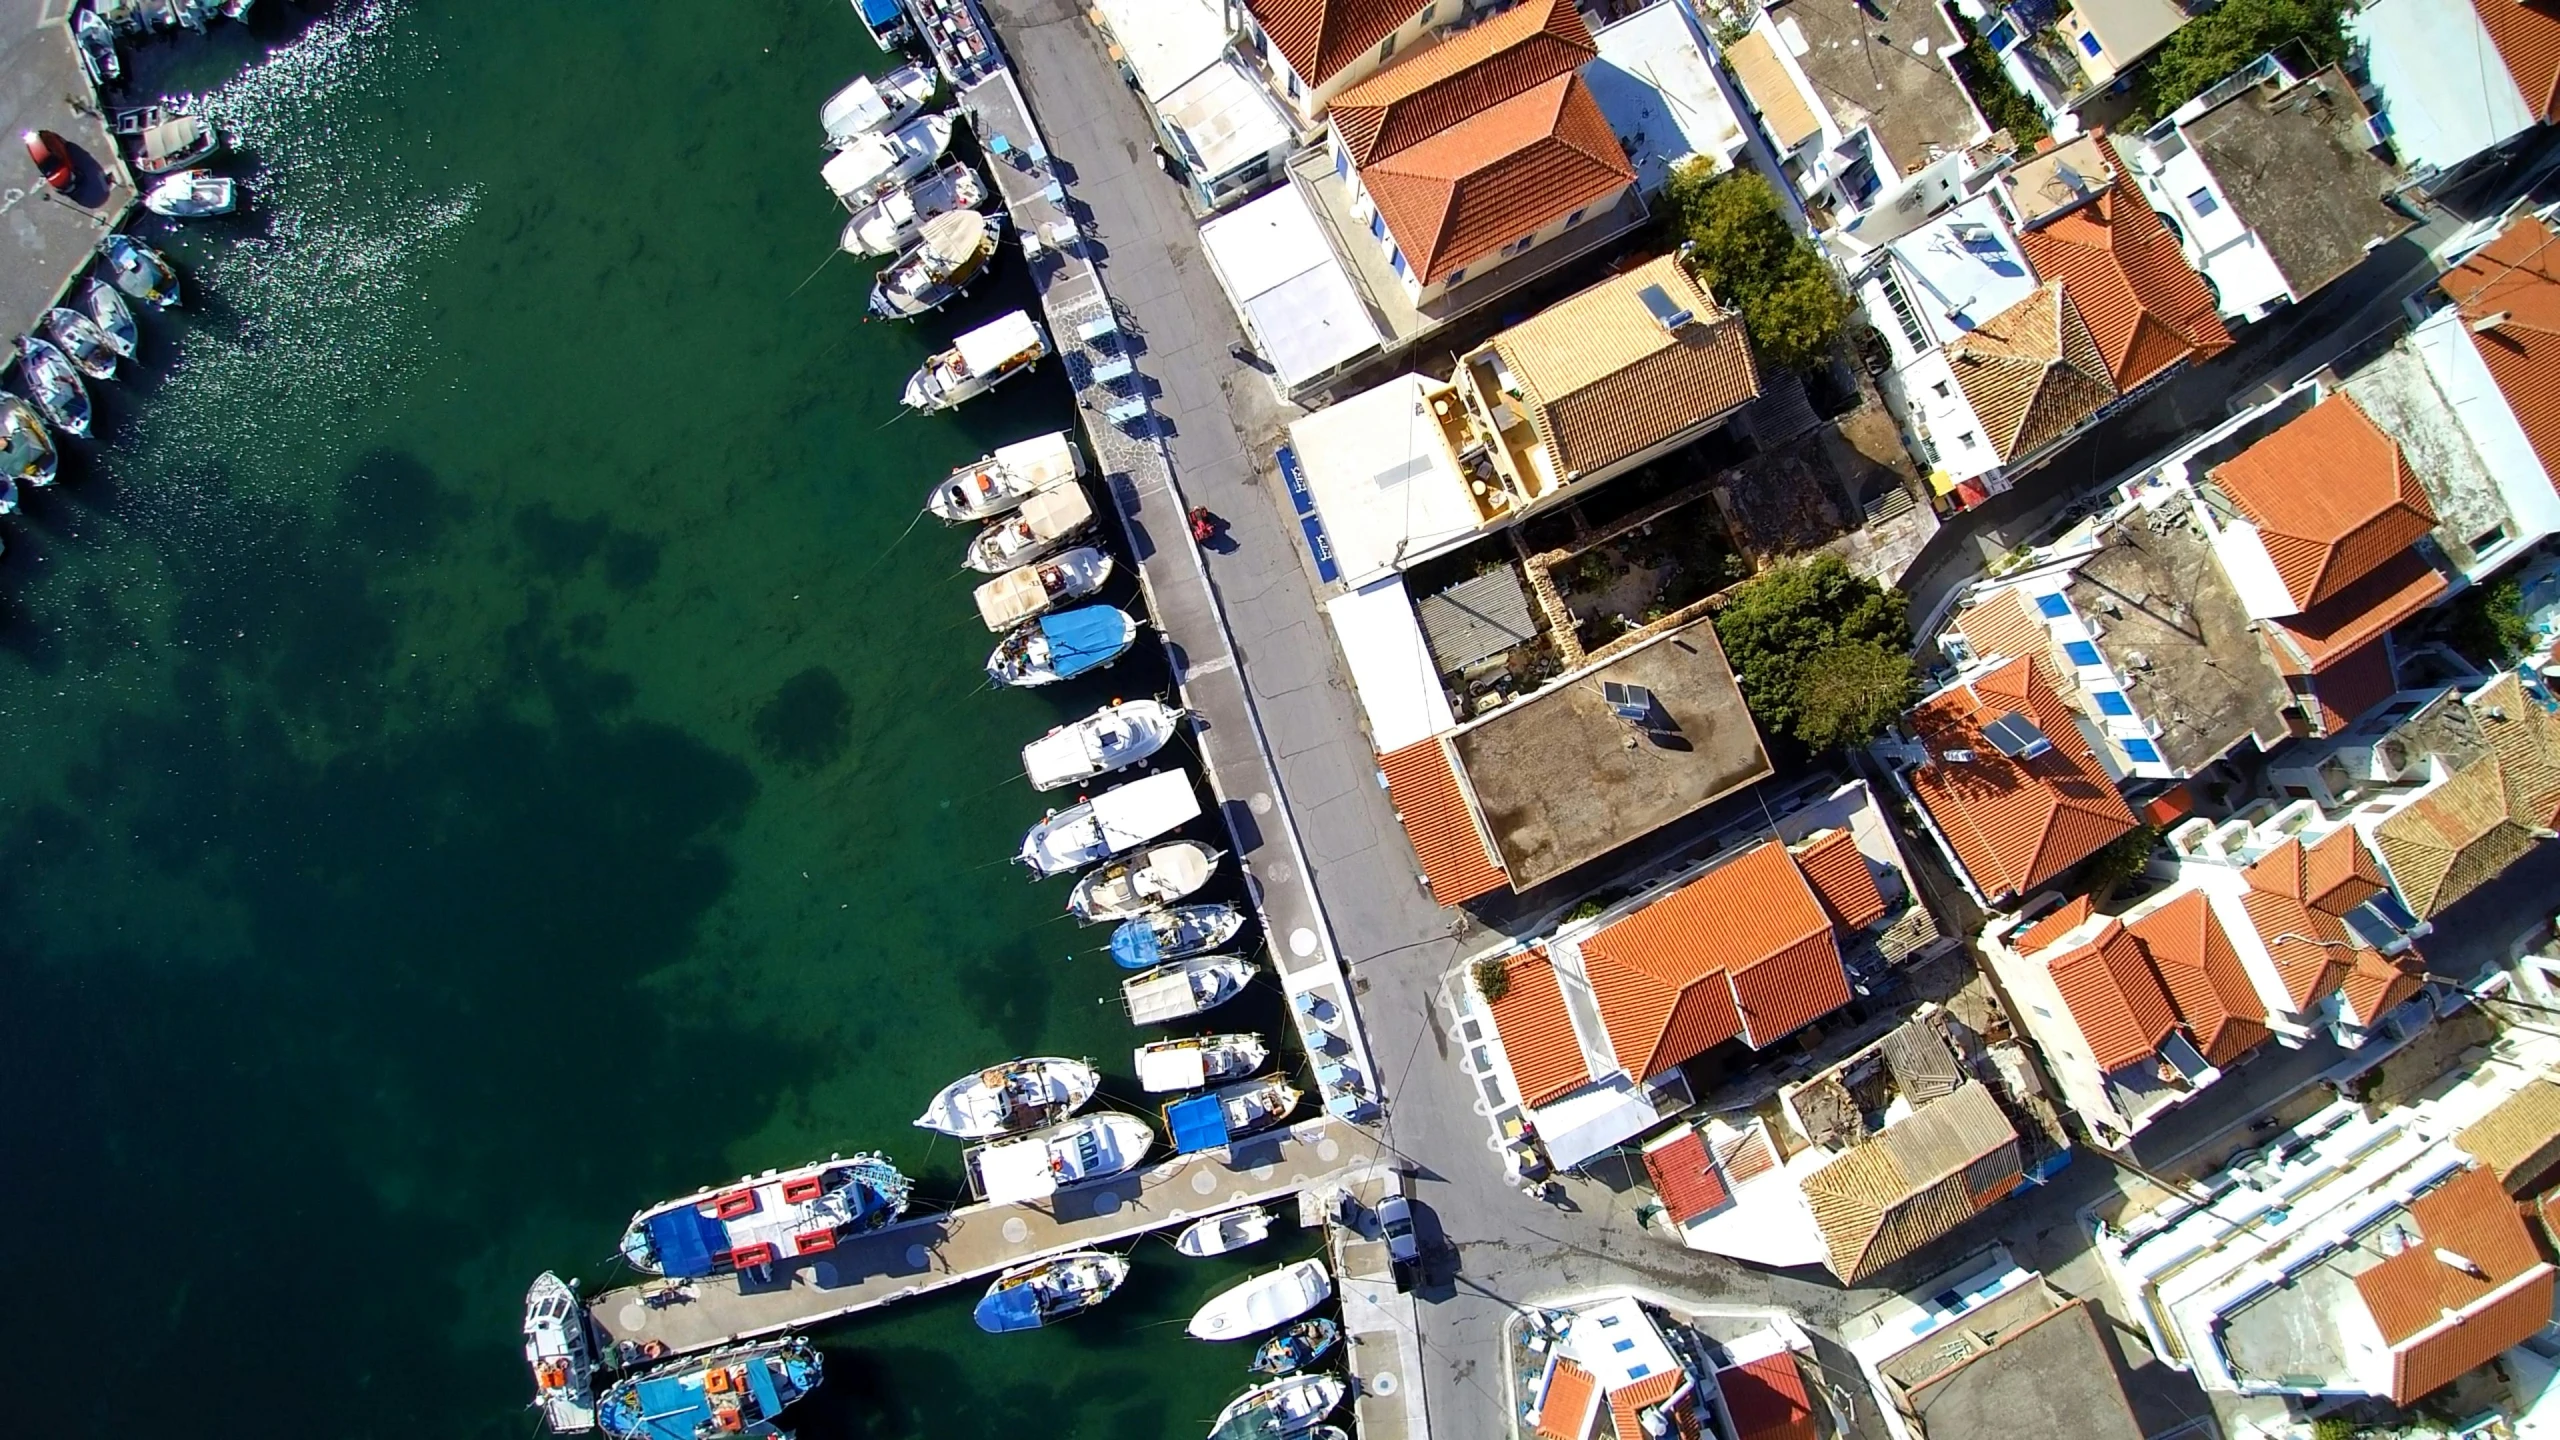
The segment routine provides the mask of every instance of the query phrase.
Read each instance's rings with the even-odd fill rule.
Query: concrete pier
[[[671,1354],[693,1353],[745,1339],[798,1330],[975,1280],[1057,1253],[1114,1243],[1240,1205],[1268,1202],[1333,1183],[1378,1164],[1382,1152],[1366,1131],[1338,1121],[1315,1118],[1222,1151],[1182,1157],[1033,1204],[971,1206],[903,1222],[821,1254],[780,1262],[763,1275],[726,1275],[689,1282],[657,1282],[605,1292],[588,1302],[593,1323],[606,1342],[660,1343]],[[671,1291],[677,1298],[652,1306],[649,1296]]]
[[[69,7],[60,0],[0,0],[0,130],[13,150],[18,132],[43,128],[60,134],[74,148],[80,183],[72,196],[52,193],[23,155],[13,155],[0,190],[0,251],[10,258],[0,266],[0,322],[11,336],[28,332],[86,268],[101,237],[118,224],[133,202],[133,188],[116,143],[97,114],[96,101],[63,18]]]

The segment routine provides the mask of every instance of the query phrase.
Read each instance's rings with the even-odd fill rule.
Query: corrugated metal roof
[[[2298,606],[2307,609],[2329,599],[2429,533],[2438,517],[2396,440],[2381,430],[2348,395],[2339,391],[2256,442],[2211,472],[2213,479],[2256,527],[2278,574]]]
[[[1544,1105],[1589,1082],[1591,1078],[1549,957],[1543,950],[1535,950],[1513,959],[1507,967],[1511,982],[1501,999],[1489,1003],[1494,1023],[1522,1102],[1532,1107]]]
[[[1965,1074],[1946,1038],[1932,1023],[1916,1019],[1898,1026],[1879,1042],[1879,1050],[1897,1090],[1918,1106],[1951,1093],[1965,1083]]]
[[[1540,631],[1517,569],[1506,564],[1426,597],[1415,608],[1435,665],[1442,675],[1452,673],[1535,638]]]
[[[1411,841],[1435,901],[1452,907],[1507,885],[1507,877],[1490,852],[1457,779],[1454,764],[1441,738],[1435,736],[1380,757],[1379,764],[1388,781],[1390,798]]]

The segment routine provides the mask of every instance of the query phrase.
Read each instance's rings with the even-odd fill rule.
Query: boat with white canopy
[[[1000,634],[1023,621],[1072,601],[1096,595],[1114,572],[1115,562],[1108,554],[1093,546],[1082,546],[1019,567],[977,586],[972,597],[988,630]]]
[[[1223,858],[1223,853],[1198,841],[1180,840],[1155,845],[1102,867],[1080,879],[1068,900],[1068,910],[1086,924],[1122,919],[1184,899],[1206,884]]]
[[[1132,1022],[1141,1025],[1170,1023],[1201,1014],[1235,998],[1250,984],[1254,973],[1253,962],[1237,955],[1215,955],[1173,962],[1130,976],[1122,984],[1124,1003]]]
[[[1159,1041],[1134,1050],[1134,1066],[1143,1088],[1153,1094],[1194,1090],[1204,1085],[1242,1079],[1257,1070],[1268,1057],[1268,1045],[1260,1036],[1248,1033],[1224,1033]]]
[[[856,77],[823,103],[818,114],[826,148],[833,150],[844,148],[866,134],[879,133],[900,125],[919,114],[940,86],[937,75],[927,68],[910,62],[879,76]]]
[[[1202,812],[1196,789],[1186,773],[1175,769],[1129,781],[1080,804],[1050,813],[1028,830],[1016,858],[1043,878],[1070,873],[1153,840],[1200,816]]]
[[[963,1158],[972,1192],[986,1201],[1002,1204],[1035,1201],[1067,1189],[1123,1174],[1142,1162],[1154,1143],[1154,1132],[1143,1119],[1117,1112],[1085,1115],[1017,1137],[995,1141],[968,1149]]]
[[[1157,753],[1168,742],[1185,711],[1154,699],[1113,702],[1083,718],[1055,728],[1023,748],[1022,761],[1026,775],[1037,790],[1046,791],[1089,780],[1140,762]]]

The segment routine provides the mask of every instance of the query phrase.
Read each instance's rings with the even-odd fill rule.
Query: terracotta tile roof
[[[2469,337],[2555,486],[2560,486],[2560,248],[2553,248],[2553,232],[2539,219],[2524,215],[2511,222],[2493,241],[2442,277],[2439,284],[2471,327]],[[2475,0],[2483,15],[2511,0]],[[2509,320],[2481,330],[2476,322],[2502,316]],[[2512,13],[2523,17],[2528,8],[2518,3]],[[2537,5],[2531,13],[2550,14]]]
[[[2183,258],[2180,245],[2140,193],[2131,168],[2118,155],[2113,184],[2094,201],[2020,237],[2035,273],[2064,284],[2094,337],[2118,390],[2129,392],[2183,360],[2208,360],[2232,344],[2211,294]]]
[[[2470,703],[2474,719],[2499,759],[2511,817],[2526,825],[2549,830],[2560,820],[2560,719],[2528,696],[2514,674],[2510,671],[2477,692]]]
[[[2142,944],[2176,1014],[2207,1063],[2223,1069],[2266,1040],[2270,1033],[2263,1022],[2264,1008],[2207,896],[2202,891],[2189,891],[2127,927]]]
[[[2118,922],[2111,921],[2091,940],[2047,961],[2046,969],[2099,1068],[2111,1072],[2152,1059],[2176,1022],[2170,1003],[2139,942]]]
[[[1539,1421],[1535,1434],[1542,1440],[1582,1440],[1590,1433],[1597,1410],[1599,1387],[1596,1377],[1572,1360],[1559,1357],[1545,1392],[1539,1403]]]
[[[2031,957],[2086,921],[2094,914],[2092,898],[2084,894],[2073,898],[2040,919],[2017,938],[2013,945],[2018,955]]]
[[[2513,816],[2502,761],[2494,754],[2477,759],[2452,774],[2444,783],[2374,827],[2375,840],[2403,903],[2420,918],[2431,918],[2500,873],[2539,843],[2532,828]]]
[[[2393,1402],[2407,1404],[2538,1332],[2550,1320],[2553,1296],[2552,1269],[2545,1263],[2510,1198],[2486,1170],[2466,1169],[2449,1177],[2408,1205],[2417,1240],[2354,1277],[2356,1288],[2394,1358]],[[2478,1275],[2447,1261],[2439,1251],[2467,1260]]]
[[[2398,682],[2387,639],[2379,636],[2343,656],[2332,660],[2313,676],[2313,697],[2319,712],[2319,729],[2322,734],[2336,734],[2397,692]]]
[[[2288,674],[2319,673],[2344,660],[2444,596],[2448,581],[2416,549],[2404,549],[2329,599],[2297,615],[2267,621],[2263,634],[2279,669]]]
[[[1766,36],[1755,31],[1726,46],[1724,54],[1750,105],[1758,111],[1780,152],[1791,150],[1820,132],[1820,121],[1780,61]]]
[[[1870,863],[1858,846],[1852,830],[1835,827],[1795,853],[1795,863],[1811,883],[1840,926],[1851,931],[1861,930],[1885,918],[1890,911],[1877,885]]]
[[[1608,1398],[1615,1433],[1622,1437],[1640,1437],[1647,1434],[1641,1424],[1641,1412],[1647,1407],[1663,1404],[1691,1382],[1683,1370],[1674,1369],[1642,1378],[1611,1391]],[[1695,1434],[1694,1416],[1683,1425],[1678,1416],[1674,1416],[1674,1426],[1685,1435]],[[1693,1402],[1684,1408],[1695,1408]]]
[[[1686,1224],[1727,1205],[1731,1196],[1697,1129],[1685,1126],[1666,1143],[1658,1142],[1643,1149],[1644,1165],[1668,1217],[1675,1226]]]
[[[1718,1163],[1729,1185],[1738,1186],[1777,1167],[1778,1161],[1764,1128],[1756,1124],[1752,1128],[1727,1142],[1718,1154]]]
[[[2474,9],[2526,103],[2543,123],[2560,122],[2560,13],[2546,0],[2474,0]]]
[[[1362,169],[1361,179],[1408,263],[1425,286],[1571,213],[1605,202],[1634,182],[1635,175],[1608,122],[1579,76],[1566,74],[1505,100]]]
[[[2134,818],[2038,662],[2030,657],[2012,661],[1966,684],[1950,687],[1916,706],[1909,719],[1932,758],[1910,774],[1912,788],[1978,888],[1994,901],[2030,892],[2136,827]],[[2052,749],[2030,761],[2010,760],[1981,737],[1980,727],[2012,711],[2024,713],[2052,743]],[[1968,761],[1946,760],[1947,751],[1970,750]]]
[[[2457,1135],[2456,1146],[2475,1159],[2512,1194],[2529,1193],[2535,1181],[2560,1161],[2560,1084],[2548,1078],[2534,1078]]]
[[[1535,949],[1512,960],[1507,967],[1511,982],[1501,999],[1489,1003],[1493,1021],[1523,1103],[1533,1107],[1545,1105],[1592,1080],[1547,953]]]
[[[2050,649],[2050,633],[2022,591],[2012,587],[1959,612],[1953,621],[1975,657],[1984,660],[2046,655]]]
[[[1834,932],[1826,921],[1823,931],[1773,955],[1730,970],[1729,981],[1748,1044],[1763,1049],[1846,1004],[1853,998]]]
[[[2013,1189],[2021,1174],[2016,1132],[1986,1086],[1971,1084],[1921,1107],[1911,1115],[1804,1177],[1801,1188],[1829,1250],[1827,1266],[1843,1283],[1854,1284],[1938,1238]]]
[[[2211,478],[2253,524],[2296,605],[2307,610],[2331,598],[2432,531],[2438,516],[2395,439],[2380,429],[2347,394],[2338,391],[2212,471]]]
[[[1756,366],[1742,320],[1720,306],[1677,257],[1666,254],[1579,292],[1494,336],[1491,343],[1521,390],[1531,422],[1553,456],[1559,474],[1568,478],[1597,471],[1741,407],[1760,393]],[[1664,329],[1642,297],[1648,287],[1658,287],[1695,320],[1674,330]]]
[[[1260,26],[1303,80],[1319,85],[1374,48],[1422,9],[1417,0],[1246,0]]]
[[[2343,918],[2385,889],[2387,882],[2378,863],[2354,830],[2341,828],[2306,849],[2298,839],[2288,839],[2247,867],[2242,874],[2252,888],[2296,899],[2325,914]]]
[[[1944,348],[1954,376],[1995,452],[2005,461],[2018,459],[2065,435],[2116,396],[2117,390],[2091,331],[2061,283],[2048,283]]]
[[[1799,1363],[1793,1351],[1784,1349],[1746,1364],[1719,1371],[1716,1377],[1738,1440],[1820,1440],[1820,1433]]]
[[[2274,892],[2254,889],[2241,896],[2242,907],[2268,954],[2295,1012],[2303,1011],[2339,986],[2357,948],[2346,929],[2336,918],[2317,912],[2292,897]]]
[[[1443,741],[1436,736],[1379,756],[1379,765],[1387,779],[1390,799],[1411,841],[1436,903],[1451,907],[1505,886],[1508,878],[1487,847]]]
[[[1392,64],[1332,99],[1327,112],[1358,167],[1440,132],[1481,111],[1554,78],[1572,73],[1597,54],[1597,47],[1572,0],[1530,0]]]
[[[2419,993],[2423,976],[2414,953],[2388,959],[2375,950],[2358,950],[2341,983],[2339,996],[2353,1024],[2371,1026],[2384,1014]]]

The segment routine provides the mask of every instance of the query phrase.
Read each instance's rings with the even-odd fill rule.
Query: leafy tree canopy
[[[1677,167],[1666,186],[1661,207],[1678,236],[1689,245],[1690,268],[1717,298],[1739,310],[1758,356],[1769,364],[1794,371],[1826,362],[1853,307],[1831,266],[1814,244],[1791,229],[1781,199],[1758,172],[1740,168],[1718,176],[1702,157]]]
[[[1713,622],[1753,714],[1762,725],[1817,751],[1862,743],[1874,737],[1916,698],[1917,676],[1907,656],[1910,640],[1905,597],[1851,571],[1838,556],[1826,553],[1778,566],[1737,588]]]
[[[2148,125],[2265,53],[2297,43],[2316,67],[2344,60],[2348,48],[2342,20],[2352,7],[2348,0],[2223,0],[2222,4],[2193,18],[2168,38],[2144,63],[2138,77],[2137,102],[2131,124]]]

